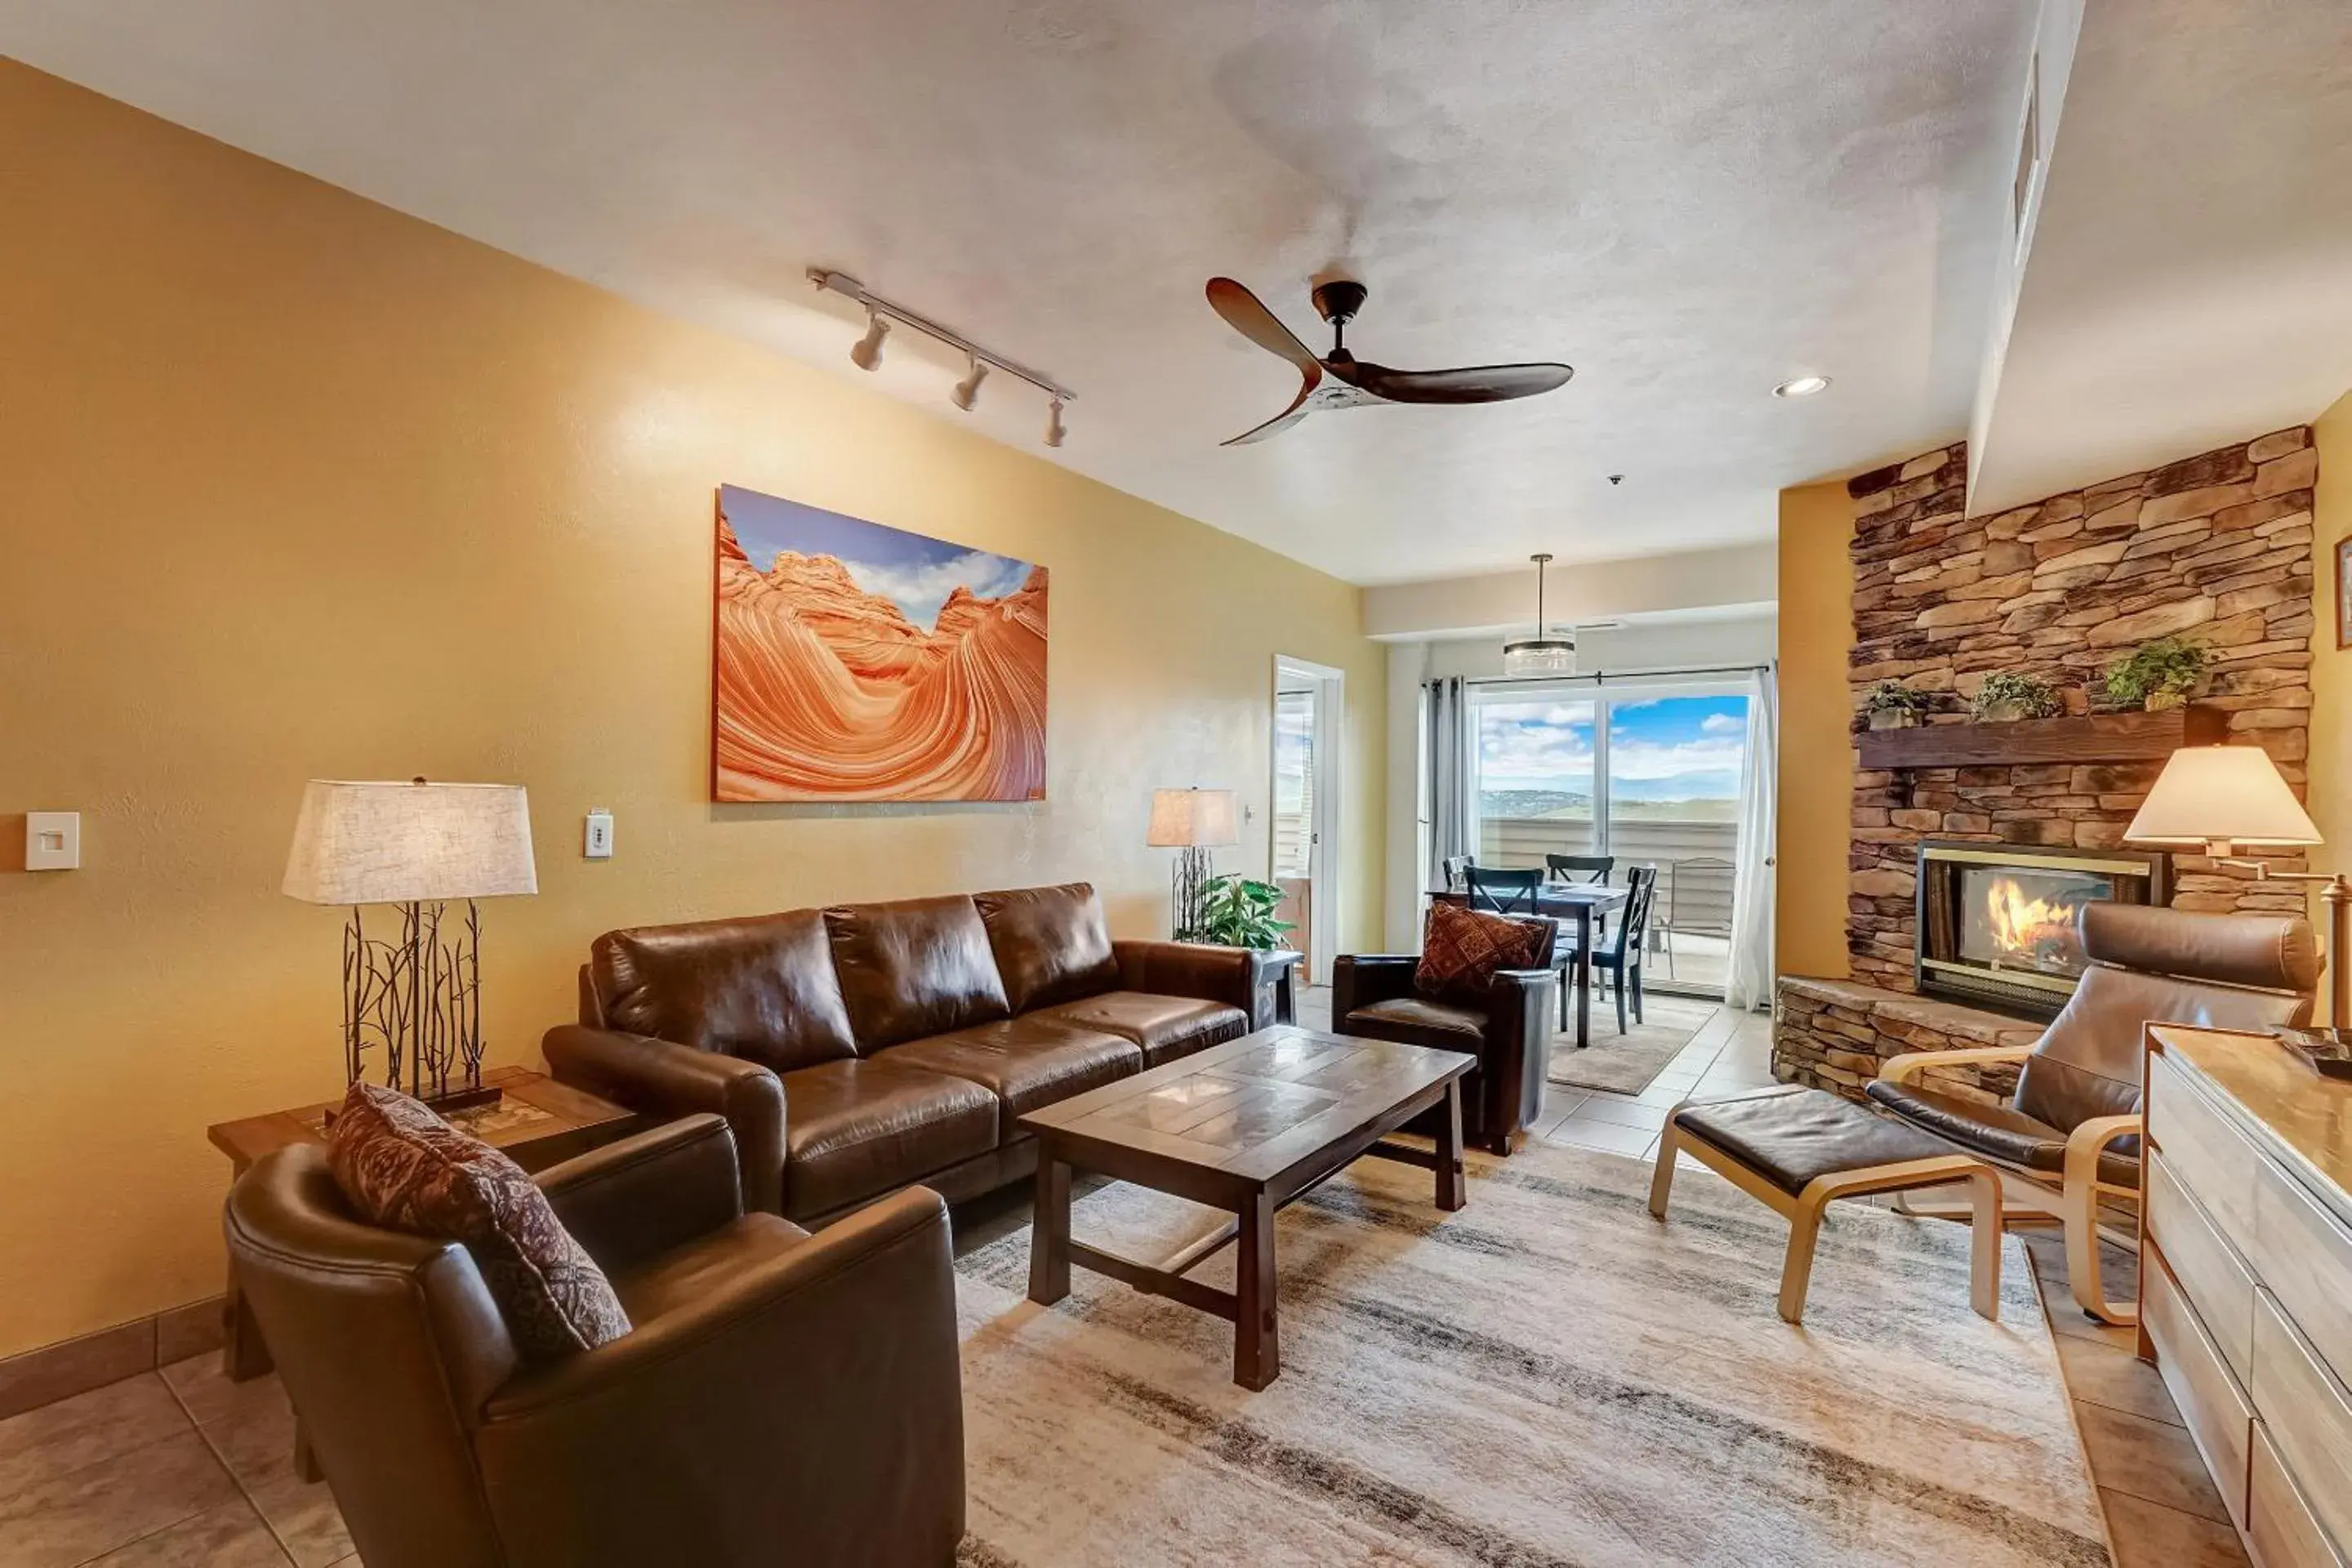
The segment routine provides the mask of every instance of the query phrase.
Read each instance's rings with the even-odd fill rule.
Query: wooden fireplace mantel
[[[2217,744],[2227,739],[2228,712],[2199,703],[2165,710],[2100,713],[1999,723],[1961,722],[1927,725],[1909,729],[1862,731],[1858,736],[1860,766],[1871,771],[1905,771],[1924,767],[2161,760],[2184,744]]]

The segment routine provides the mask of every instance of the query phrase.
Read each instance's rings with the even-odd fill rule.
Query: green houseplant
[[[1200,939],[1207,942],[1267,951],[1280,947],[1282,934],[1294,929],[1294,924],[1276,919],[1275,912],[1284,895],[1276,885],[1228,873],[1213,880],[1205,889]]]
[[[1868,728],[1874,731],[1916,727],[1930,705],[1931,699],[1928,693],[1893,679],[1884,679],[1872,686],[1863,698],[1862,710]]]
[[[2104,683],[2108,700],[2120,708],[2142,708],[2150,712],[2180,706],[2198,691],[2204,680],[2210,652],[2203,647],[2174,635],[2150,640],[2108,668]]]
[[[1978,722],[2003,722],[2055,716],[2063,711],[2063,705],[2056,688],[2039,679],[2011,671],[1997,671],[1987,677],[1971,703],[1971,715]]]

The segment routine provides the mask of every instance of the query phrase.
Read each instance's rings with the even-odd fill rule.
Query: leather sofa
[[[1082,883],[614,931],[597,938],[581,974],[581,1023],[550,1030],[542,1047],[554,1077],[655,1117],[718,1113],[734,1131],[748,1205],[816,1227],[898,1188],[921,1183],[954,1203],[1034,1173],[1035,1141],[1016,1127],[1019,1115],[1270,1024],[1275,969],[1247,949],[1110,939],[1095,889]]]
[[[1550,921],[1528,919],[1520,922],[1538,931],[1533,968],[1496,973],[1484,996],[1474,1004],[1423,996],[1412,984],[1421,959],[1415,954],[1342,955],[1334,962],[1332,1016],[1334,1032],[1474,1054],[1480,1064],[1463,1082],[1464,1136],[1467,1142],[1498,1154],[1508,1154],[1512,1139],[1540,1113],[1548,1072],[1556,927]]]
[[[947,1210],[935,1194],[908,1190],[816,1237],[772,1215],[743,1213],[735,1148],[724,1121],[704,1115],[667,1123],[551,1168],[535,1178],[560,1220],[608,1274],[634,1324],[622,1337],[566,1358],[535,1364],[523,1358],[466,1246],[365,1224],[346,1203],[320,1147],[299,1143],[262,1157],[232,1187],[224,1220],[232,1263],[355,1543],[372,1568],[640,1568],[656,1563],[740,1568],[950,1568],[965,1522],[962,1406]]]

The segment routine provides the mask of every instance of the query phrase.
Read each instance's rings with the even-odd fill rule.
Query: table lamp
[[[350,906],[341,955],[346,1081],[364,1077],[370,1049],[381,1053],[387,1085],[406,1091],[442,1110],[494,1103],[500,1091],[480,1082],[479,898],[537,892],[525,789],[519,785],[433,783],[417,778],[406,783],[310,780],[306,785],[282,886],[285,895],[311,903]],[[371,935],[363,922],[366,905],[394,905],[397,934]],[[445,918],[449,903],[464,901],[463,921]]]
[[[2329,972],[2331,1022],[2338,1029],[2352,1026],[2352,969],[2347,968],[2347,929],[2352,929],[2352,886],[2340,875],[2275,870],[2263,859],[2234,858],[2236,847],[2315,846],[2324,838],[2264,750],[2253,745],[2185,746],[2174,752],[2124,835],[2130,841],[2195,847],[2220,864],[2253,871],[2256,879],[2323,883],[2328,929],[2326,961]]]
[[[1204,899],[1213,876],[1211,848],[1240,842],[1235,795],[1231,790],[1173,788],[1154,790],[1146,842],[1149,847],[1179,848],[1171,892],[1171,933],[1177,941],[1198,941],[1204,922]]]

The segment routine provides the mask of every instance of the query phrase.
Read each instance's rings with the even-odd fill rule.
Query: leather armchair
[[[1548,921],[1525,922],[1540,929],[1536,968],[1496,973],[1480,1005],[1423,997],[1412,988],[1418,955],[1340,955],[1334,964],[1332,1017],[1335,1033],[1473,1053],[1480,1063],[1464,1081],[1463,1110],[1465,1140],[1496,1154],[1508,1155],[1513,1136],[1533,1122],[1540,1111],[1548,1072],[1552,997],[1557,976],[1550,966],[1556,928]]]
[[[2022,1209],[2047,1217],[2053,1210],[2064,1228],[2071,1294],[2088,1316],[2125,1326],[2137,1321],[2137,1305],[2105,1299],[2100,1263],[2101,1203],[2139,1195],[2146,1025],[2158,1021],[2252,1032],[2308,1020],[2319,969],[2314,934],[2306,921],[2285,917],[2196,913],[2117,903],[2091,903],[2083,908],[2079,930],[2091,963],[2063,1010],[2032,1046],[1909,1053],[1888,1059],[1865,1092],[1881,1108],[1999,1166],[2024,1188]],[[1929,1086],[1927,1075],[1941,1069],[2021,1065],[2013,1097],[1990,1105]],[[2137,1237],[2115,1231],[2109,1239],[2136,1247]]]
[[[344,1203],[320,1147],[294,1145],[259,1160],[233,1187],[225,1215],[231,1260],[355,1542],[372,1568],[641,1568],[645,1565],[950,1565],[965,1523],[961,1389],[948,1226],[941,1200],[923,1188],[903,1190],[815,1237],[772,1215],[744,1212],[733,1141],[722,1119],[702,1114],[627,1139],[542,1173],[537,1179],[561,1218],[611,1277],[635,1327],[619,1340],[551,1363],[524,1366],[466,1247],[361,1223]]]

